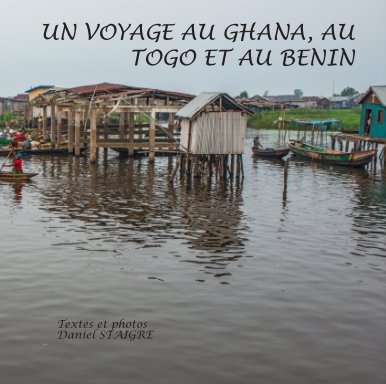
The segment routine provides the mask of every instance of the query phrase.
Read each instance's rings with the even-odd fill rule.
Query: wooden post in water
[[[236,155],[232,154],[230,160],[230,176],[231,180],[233,179],[234,175],[234,168],[235,156]]]
[[[383,157],[384,165],[386,165],[386,144],[384,144],[383,153]]]
[[[91,164],[96,162],[97,152],[97,117],[96,110],[95,108],[91,108],[90,115],[90,160]]]
[[[104,136],[103,134],[104,141],[108,141],[108,137],[109,123],[109,115],[108,115],[105,110],[104,117],[104,122],[103,126],[104,132]],[[105,146],[103,149],[104,155],[107,155],[108,148]]]
[[[131,146],[128,150],[128,156],[133,156],[134,154],[134,147],[133,149],[134,141],[134,112],[130,112],[129,115],[129,142]]]
[[[80,137],[81,119],[81,112],[77,111],[78,112],[75,112],[75,150],[75,156],[80,156]]]
[[[240,154],[236,155],[236,179],[238,180],[240,177],[240,155],[238,155]]]
[[[313,146],[314,144],[314,134],[315,126],[313,123],[312,128],[311,143]]]
[[[137,119],[138,127],[138,139],[139,143],[142,143],[143,139],[142,130],[142,124],[143,118],[142,113],[138,113]]]
[[[149,134],[149,162],[154,162],[155,158],[155,141],[156,121],[156,114],[154,108],[152,108],[151,113],[150,125]]]
[[[68,153],[72,155],[73,154],[74,142],[74,120],[73,122],[74,117],[74,113],[72,109],[71,108],[67,114],[67,119],[68,143]]]
[[[125,119],[125,115],[124,112],[120,112],[119,115],[119,139],[121,139],[121,141],[124,137]]]
[[[167,141],[170,143],[173,143],[174,141],[174,113],[169,113],[168,118],[169,116],[168,123],[168,130],[169,136]],[[170,150],[174,149],[171,147],[173,146],[169,147],[169,151]]]
[[[244,178],[244,174],[243,159],[242,154],[238,155],[240,156],[240,161],[241,177],[242,182]]]
[[[284,177],[283,188],[282,201],[283,207],[285,207],[287,202],[287,186],[288,172],[289,160],[288,158],[285,162],[284,169]]]
[[[43,140],[46,141],[47,137],[47,106],[43,106],[43,113],[42,128],[42,132]]]
[[[58,119],[56,128],[57,128],[56,136],[57,138],[57,143],[60,144],[61,137],[62,133],[62,126],[63,110],[60,108],[58,108]]]
[[[55,104],[52,102],[50,105],[51,122],[50,126],[51,134],[51,141],[52,143],[56,143],[56,123],[55,108]]]
[[[228,159],[228,155],[223,155],[222,158],[222,176],[224,180],[227,178]]]

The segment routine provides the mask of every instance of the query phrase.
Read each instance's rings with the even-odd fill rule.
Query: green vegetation
[[[249,96],[248,97],[248,92],[245,90],[241,92],[239,96],[241,98],[248,98]]]
[[[345,129],[359,129],[361,110],[360,108],[354,108],[352,109],[298,109],[285,111],[285,120],[298,119],[310,119],[308,118],[317,119],[336,119],[341,121],[341,126]],[[277,129],[278,126],[277,121],[281,115],[281,111],[262,111],[254,114],[248,121],[248,127],[260,129]],[[299,126],[289,124],[285,124],[287,129],[299,129]],[[304,130],[304,127],[300,127],[301,130]]]
[[[354,96],[359,94],[359,92],[353,88],[348,86],[349,87],[344,88],[341,93],[340,95],[343,96]]]

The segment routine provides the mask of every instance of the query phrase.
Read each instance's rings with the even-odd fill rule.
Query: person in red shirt
[[[21,174],[23,173],[22,164],[23,160],[22,159],[22,154],[20,153],[18,153],[12,164],[13,166],[13,173],[17,174]]]

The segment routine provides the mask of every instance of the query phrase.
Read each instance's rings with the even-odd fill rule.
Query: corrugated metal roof
[[[334,102],[339,102],[348,101],[354,97],[352,96],[335,96],[328,98],[329,101]]]
[[[198,113],[207,105],[212,102],[217,98],[221,96],[221,93],[217,92],[203,92],[197,96],[177,112],[175,116],[182,118],[186,118],[190,119],[194,117]]]
[[[37,85],[39,86],[32,87],[28,90],[24,91],[27,93],[29,93],[35,90],[43,88],[44,89],[49,89],[54,87],[54,85]]]
[[[19,94],[12,99],[14,101],[28,102],[29,98],[28,94]]]
[[[134,89],[142,89],[138,87],[131,87],[126,85],[118,84],[108,83],[104,83],[87,85],[69,88],[68,90],[71,92],[82,95],[90,93],[108,91],[108,92],[129,90]]]
[[[371,88],[374,92],[380,101],[385,107],[386,105],[386,86],[372,86]]]
[[[294,95],[276,95],[274,96],[266,96],[266,99],[277,103],[294,102],[301,102],[302,100],[302,99]]]
[[[215,92],[203,92],[192,100],[177,112],[176,115],[177,117],[182,118],[192,119],[196,116],[210,104],[215,105],[218,111],[220,108],[224,111],[231,110],[235,110],[244,112],[250,114],[254,113],[243,105],[239,103],[234,99],[225,93]]]

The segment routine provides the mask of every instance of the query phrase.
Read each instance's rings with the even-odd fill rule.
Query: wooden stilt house
[[[220,93],[204,92],[197,96],[176,113],[176,117],[181,120],[181,136],[180,145],[181,149],[188,157],[188,164],[193,161],[196,165],[196,168],[204,169],[206,161],[210,164],[220,162],[222,170],[221,173],[222,177],[226,178],[228,173],[232,178],[233,170],[234,156],[237,156],[237,164],[236,168],[242,172],[242,160],[241,156],[244,151],[244,143],[246,134],[247,116],[252,112],[225,93]],[[187,174],[191,173],[189,164],[187,167]],[[230,164],[228,166],[229,155],[231,155],[230,160]],[[236,177],[240,174],[237,170]]]
[[[195,98],[177,112],[176,117],[181,118],[181,144],[182,150],[193,154],[212,155],[242,154],[244,151],[244,142],[246,133],[247,115],[251,112],[235,100],[225,93],[214,93],[204,92]]]

